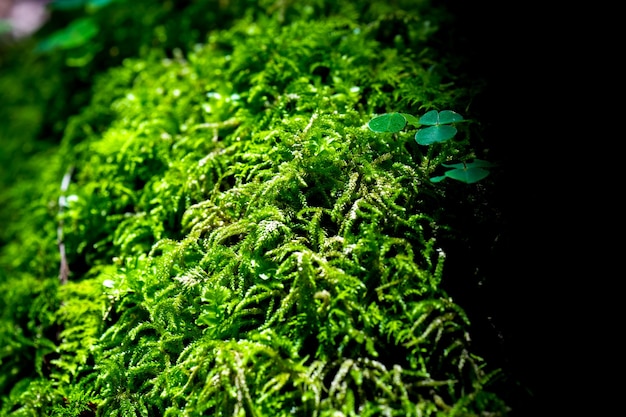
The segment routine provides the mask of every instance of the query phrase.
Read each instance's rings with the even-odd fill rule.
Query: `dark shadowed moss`
[[[464,310],[445,290],[446,251],[440,242],[454,234],[443,215],[448,197],[460,192],[428,181],[440,163],[468,153],[482,156],[479,128],[471,118],[470,102],[475,91],[460,85],[430,41],[446,14],[426,2],[266,2],[221,2],[208,13],[211,2],[191,2],[178,21],[162,23],[190,31],[194,42],[152,43],[146,37],[130,42],[142,51],[105,71],[94,58],[88,83],[89,104],[63,117],[60,143],[37,155],[37,169],[2,194],[20,211],[0,253],[0,290],[5,301],[0,315],[0,415],[213,416],[367,416],[506,415],[508,407],[490,387],[501,373],[476,355],[470,342],[470,322]],[[470,119],[457,142],[426,152],[408,134],[374,134],[365,126],[374,114],[391,111],[418,113],[433,109],[456,109]],[[194,13],[202,11],[207,26],[184,24]],[[59,265],[65,259],[69,267],[67,284],[59,281]],[[60,230],[66,255],[59,253]]]

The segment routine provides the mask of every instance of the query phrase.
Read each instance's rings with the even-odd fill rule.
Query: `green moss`
[[[365,126],[374,114],[389,111],[412,112],[463,106],[469,92],[452,84],[435,52],[426,47],[438,19],[427,2],[405,8],[383,2],[330,5],[320,1],[311,6],[265,1],[218,29],[207,28],[206,42],[184,50],[151,49],[137,58],[128,58],[96,79],[90,106],[66,120],[63,139],[35,179],[34,198],[19,221],[22,227],[0,252],[0,290],[6,295],[0,331],[1,415],[83,415],[94,410],[106,416],[203,415],[227,416],[334,415],[479,415],[484,412],[506,414],[506,405],[486,387],[496,373],[471,351],[468,318],[441,287],[446,255],[436,240],[445,227],[436,216],[444,189],[429,183],[430,164],[410,136],[375,134]],[[68,284],[58,284],[57,225],[61,226],[70,275]],[[72,174],[62,207],[58,202],[60,181],[69,168]],[[438,159],[453,158],[455,150],[442,147]],[[467,137],[456,146],[471,146]]]

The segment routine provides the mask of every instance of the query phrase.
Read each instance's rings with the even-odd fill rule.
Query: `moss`
[[[455,83],[442,58],[427,45],[443,15],[428,3],[346,2],[303,5],[292,2],[260,2],[258,6],[239,4],[215,10],[203,42],[176,50],[142,41],[144,51],[95,77],[89,105],[64,120],[63,136],[31,181],[12,192],[35,195],[18,220],[20,226],[0,252],[0,290],[7,296],[0,323],[1,415],[287,415],[457,415],[506,414],[507,406],[488,387],[498,373],[472,352],[467,314],[442,288],[446,255],[437,239],[449,229],[439,216],[446,190],[429,182],[430,162],[408,135],[376,135],[365,127],[373,114],[389,111],[410,112],[465,107],[472,93]],[[70,270],[67,283],[59,282],[58,265],[64,257]],[[453,158],[457,149],[441,148],[432,158]],[[473,147],[467,134],[455,147]],[[57,237],[62,236],[66,255],[60,254]],[[68,189],[59,190],[64,174]]]

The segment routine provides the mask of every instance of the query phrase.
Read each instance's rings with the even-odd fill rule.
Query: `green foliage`
[[[434,56],[418,47],[431,30],[420,9],[385,9],[387,3],[349,2],[332,5],[317,1],[312,7],[289,2],[261,2],[262,12],[251,6],[226,28],[207,29],[205,44],[169,53],[157,47],[110,70],[95,81],[91,104],[67,121],[62,142],[40,171],[24,229],[0,251],[0,289],[6,295],[0,322],[0,415],[213,416],[377,416],[506,415],[506,406],[489,388],[498,373],[472,352],[467,314],[441,289],[446,254],[436,241],[446,226],[437,221],[437,191],[429,180],[430,173],[407,146],[367,128],[365,121],[375,110],[397,106],[396,92],[421,107],[453,106],[459,92],[449,93],[431,64]],[[403,55],[385,33],[385,21],[398,19],[406,30]],[[397,112],[373,126],[388,132],[417,121]],[[65,255],[70,270],[68,284],[59,284],[59,264]],[[435,127],[459,120],[442,111],[435,122],[422,123]],[[70,166],[74,172],[66,189],[58,186]],[[58,227],[63,228],[63,242],[57,242]]]
[[[453,138],[456,134],[457,130],[454,126],[450,126],[451,123],[459,122],[463,120],[463,117],[457,113],[448,110],[440,112],[433,110],[428,112],[418,119],[420,124],[430,127],[417,130],[415,137],[416,142],[421,145],[430,145],[435,143],[439,143],[447,141]]]
[[[473,183],[479,181],[489,175],[489,171],[486,168],[494,167],[495,165],[489,162],[477,159],[472,162],[455,164],[441,164],[445,167],[453,169],[447,171],[444,176],[430,178],[432,182],[437,182],[441,181],[447,177],[455,179],[467,183]]]
[[[457,129],[450,124],[464,121],[463,117],[459,114],[450,110],[440,111],[432,110],[419,117],[404,113],[387,113],[372,118],[368,123],[369,130],[379,133],[396,133],[401,131],[408,123],[418,128],[414,138],[419,145],[433,145],[449,141],[457,135]],[[451,178],[468,184],[477,182],[489,175],[488,169],[497,165],[476,158],[475,162],[464,162],[457,164],[451,164],[441,163],[442,166],[453,169],[449,170],[442,176],[431,177],[431,182],[439,182],[446,178]],[[447,158],[450,148],[442,148],[439,158]],[[422,126],[430,126],[425,128],[419,128]]]
[[[61,10],[68,10],[82,8],[95,8],[104,6],[110,3],[123,0],[54,0],[50,2],[50,6],[54,11],[54,9]]]
[[[63,30],[58,31],[40,43],[37,48],[40,51],[50,51],[57,48],[62,49],[69,49],[86,44],[88,42],[98,33],[98,28],[92,19],[86,18],[82,18],[76,20]]]
[[[384,132],[395,133],[400,131],[406,126],[407,120],[405,116],[399,113],[387,113],[374,118],[368,122],[368,126],[372,131],[381,133]]]
[[[418,118],[409,114],[389,113],[374,117],[368,122],[368,126],[372,131],[380,133],[395,133],[401,131],[406,125],[408,120],[413,125],[417,127],[421,125],[430,127],[422,129],[418,129],[415,136],[416,142],[421,145],[429,145],[447,141],[453,138],[457,132],[456,128],[448,124],[462,121],[463,117],[457,113],[448,110],[440,112],[433,110]]]

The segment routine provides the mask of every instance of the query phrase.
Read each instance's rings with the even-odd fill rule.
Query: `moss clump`
[[[470,94],[454,84],[427,43],[439,17],[427,2],[405,8],[376,1],[306,5],[260,2],[222,29],[209,30],[205,42],[187,51],[153,49],[106,72],[94,82],[92,104],[67,121],[60,147],[45,157],[34,201],[20,222],[23,227],[1,251],[0,288],[7,300],[0,319],[1,415],[197,416],[465,415],[506,414],[506,405],[486,387],[496,373],[470,352],[468,318],[441,287],[445,256],[436,239],[445,227],[437,218],[443,189],[430,183],[431,163],[408,135],[376,135],[366,128],[367,121],[378,112],[457,108]],[[445,160],[470,144],[468,137],[430,157]],[[59,281],[58,265],[65,259],[70,269],[67,282]],[[65,254],[59,254],[57,228],[61,229]]]

